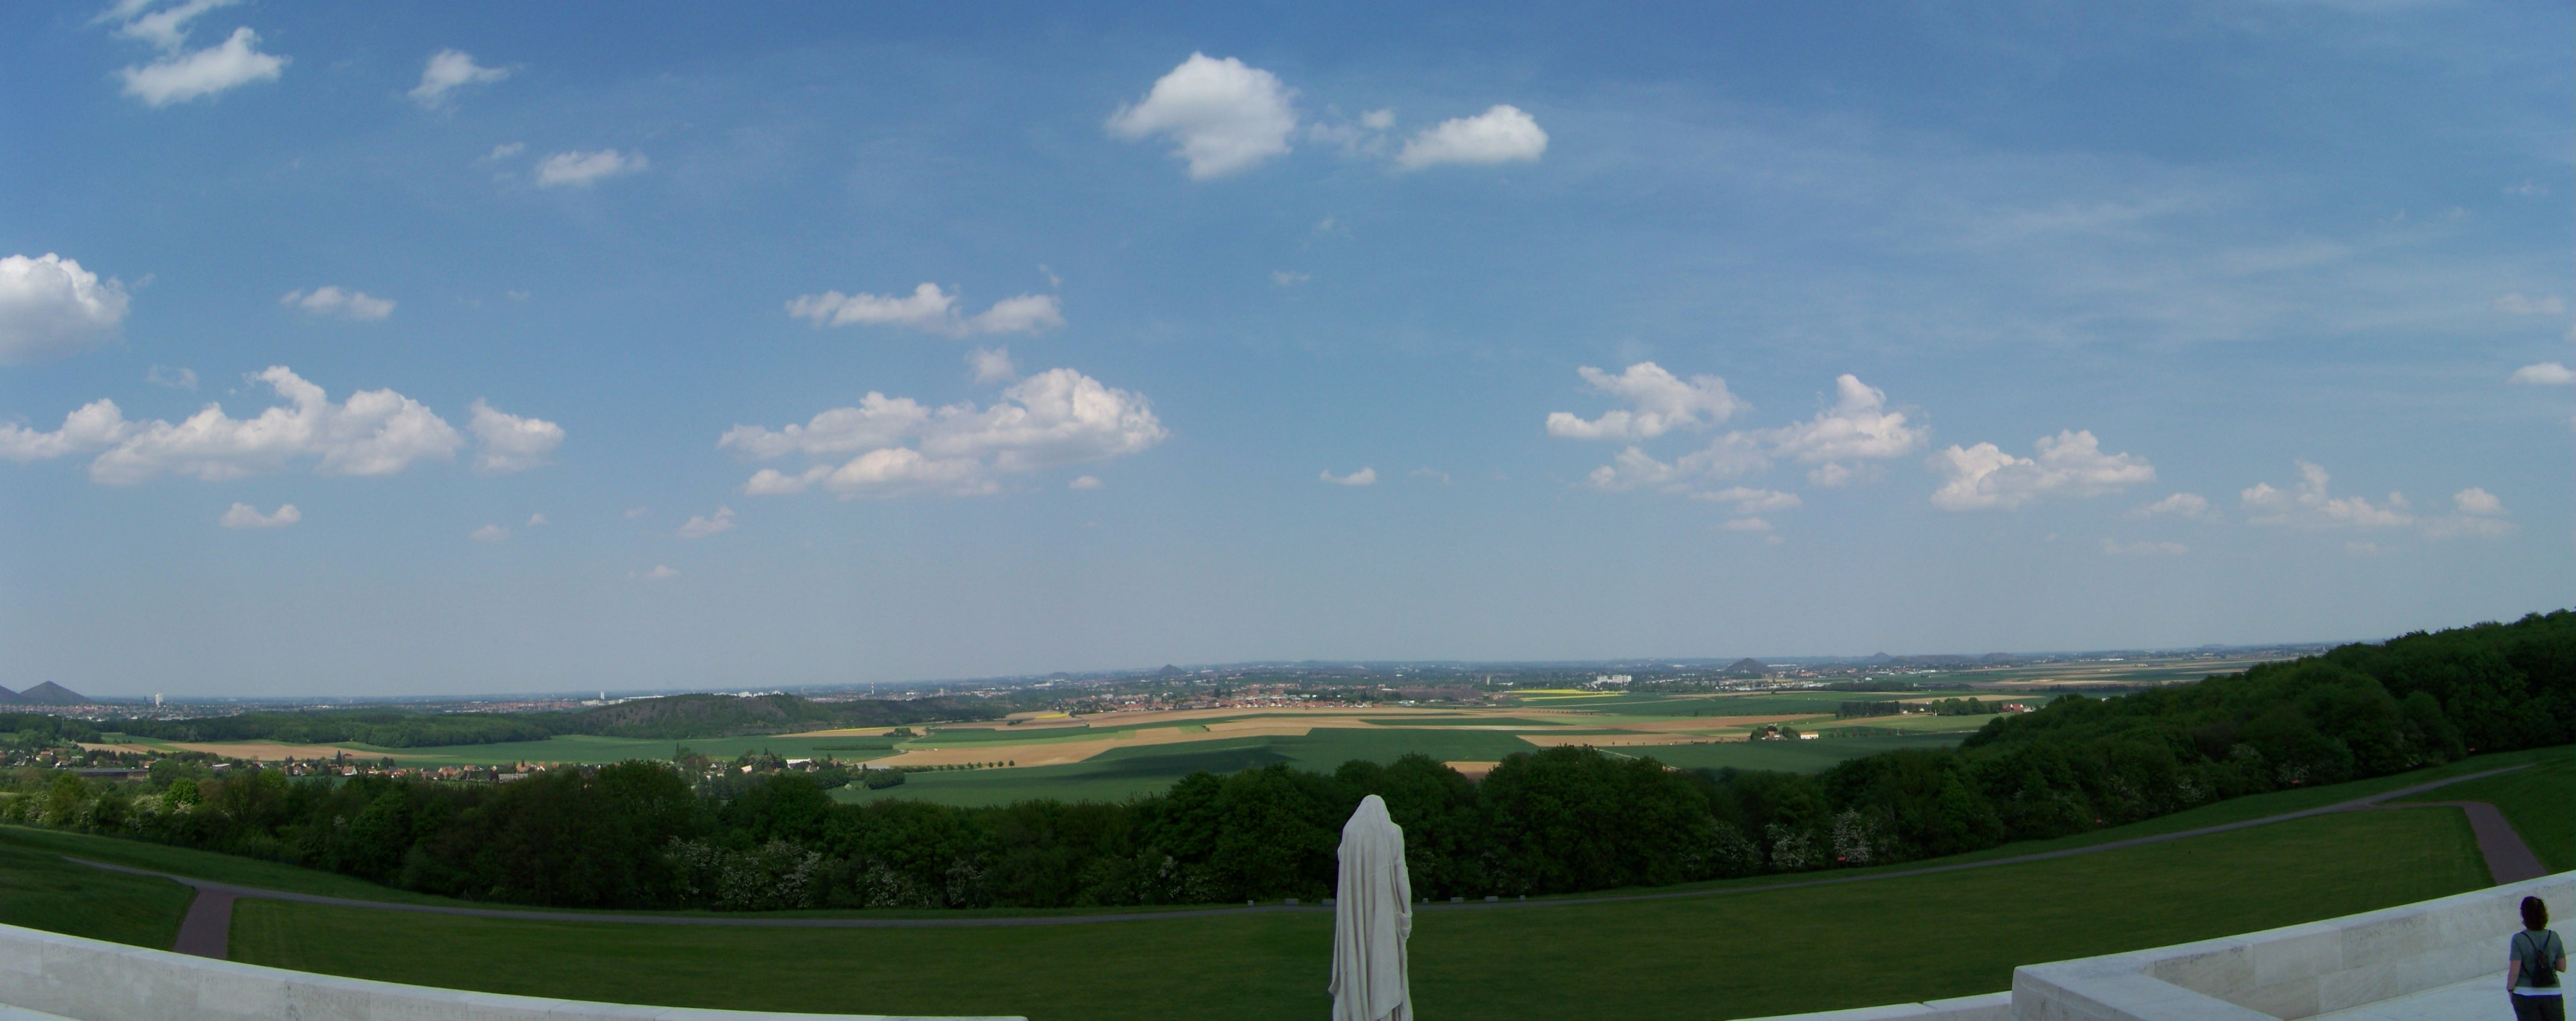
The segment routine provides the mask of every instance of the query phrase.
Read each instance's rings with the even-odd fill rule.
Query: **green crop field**
[[[1646,757],[1680,768],[1728,768],[1801,772],[1818,771],[1851,758],[1908,748],[1938,748],[1954,746],[1962,735],[1953,733],[1844,738],[1830,737],[1795,740],[1732,742],[1611,749],[1621,754]]]
[[[2013,965],[2172,943],[2344,914],[2477,888],[2485,879],[2464,819],[2454,812],[2384,812],[2335,815],[2099,855],[1831,887],[1625,903],[1426,911],[1411,946],[1416,997],[1429,1016],[1496,1018],[1732,1017],[1978,993],[2005,988]],[[733,1009],[913,1013],[1020,1013],[1041,1021],[1105,1018],[1300,1018],[1324,1014],[1331,918],[1320,911],[1043,927],[835,930],[682,927],[486,920],[247,900],[236,907],[235,959],[320,972],[502,992]],[[1874,976],[1870,983],[1800,981],[1848,946],[1871,947]],[[382,952],[386,946],[476,948],[472,954]]]

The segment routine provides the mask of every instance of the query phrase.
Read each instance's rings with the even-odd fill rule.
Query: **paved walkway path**
[[[191,902],[182,922],[173,951],[221,960],[228,958],[228,940],[233,904],[238,894],[230,891],[199,888]]]
[[[1332,910],[1322,906],[1269,905],[1107,914],[932,918],[801,918],[603,913],[503,909],[363,900],[243,886],[65,856],[66,860],[102,869],[168,879],[195,888],[200,894],[182,927],[182,950],[187,953],[190,926],[198,923],[201,903],[210,920],[218,909],[228,924],[232,899],[248,897],[318,905],[496,919],[563,922],[800,928],[925,928],[1047,926],[1131,922],[1269,913],[1318,913]],[[2461,782],[2527,767],[2513,766],[2402,788],[2326,806],[2231,823],[2046,852],[1928,867],[1765,884],[1654,893],[1421,905],[1423,910],[1461,910],[1541,907],[1707,897],[1927,875],[2085,855],[2233,831],[2326,814],[2386,807],[2379,804]],[[2498,853],[2489,849],[2487,830],[2479,829],[2479,843],[2500,883],[2514,865],[2499,867]],[[2493,817],[2503,836],[2537,869],[2537,860],[2499,815]],[[222,956],[220,935],[209,956]],[[208,895],[222,895],[221,909],[215,908]]]

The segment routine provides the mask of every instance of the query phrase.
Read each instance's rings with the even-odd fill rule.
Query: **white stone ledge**
[[[1976,996],[1780,1016],[1749,1021],[2011,1021],[2011,994],[2006,991]]]
[[[2555,918],[2568,918],[2576,907],[2576,872],[2563,874],[2331,920],[2142,951],[2016,968],[2011,1016],[2019,1021],[2250,1021],[2303,1019],[2402,997],[2491,974],[2500,980],[2506,939],[2520,927],[2518,907],[2523,896],[2541,896]]]
[[[757,1012],[613,1004],[472,992],[330,976],[214,960],[0,924],[0,1006],[0,1021],[36,1021],[48,1014],[76,1021],[267,1021],[286,1017],[305,1021],[827,1021],[933,1021],[917,1017]],[[973,1021],[1026,1021],[1020,1018],[986,1018]]]

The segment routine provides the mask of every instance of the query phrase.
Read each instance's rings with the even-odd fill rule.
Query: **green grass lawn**
[[[1429,911],[1419,918],[1412,950],[1415,992],[1427,1016],[1490,1018],[1735,1017],[1982,993],[2006,988],[2012,966],[2173,943],[2324,918],[2473,889],[2486,881],[2465,821],[2454,812],[2342,814],[2076,858],[1830,887],[1624,903]],[[235,909],[234,959],[328,973],[501,992],[734,1009],[919,1013],[1019,1013],[1043,1021],[1107,1018],[1306,1018],[1325,1014],[1331,919],[1321,912],[1042,927],[876,930],[797,930],[496,921],[245,900]],[[1854,946],[1870,947],[1877,975],[1868,983],[1816,981],[1822,963]]]
[[[2411,800],[2436,801],[2459,800],[2492,802],[2551,871],[2576,870],[2576,749],[2555,748],[2533,755],[2533,768],[2441,788]]]
[[[47,848],[13,841],[0,842],[0,923],[160,949],[172,946],[193,890],[172,881],[110,872],[64,862]]]

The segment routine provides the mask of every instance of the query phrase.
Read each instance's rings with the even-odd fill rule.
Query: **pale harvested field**
[[[83,750],[144,754],[161,754],[163,749],[137,744],[112,744],[76,742]]]
[[[1752,716],[1676,718],[1643,722],[1588,724],[1593,726],[1651,733],[1710,731],[1760,726],[1768,724],[1820,718],[1826,714],[1807,713],[1797,714]]]
[[[351,758],[374,761],[387,756],[386,751],[327,744],[292,744],[272,742],[169,742],[168,747],[241,759],[264,761],[281,761],[289,758],[311,761],[345,752]]]

